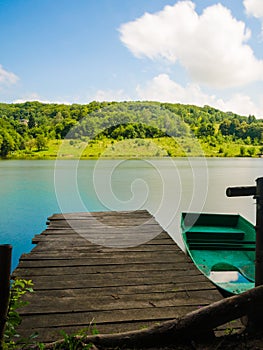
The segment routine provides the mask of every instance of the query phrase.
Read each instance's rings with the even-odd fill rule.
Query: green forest
[[[87,104],[74,104],[70,105],[60,104],[46,104],[38,102],[28,102],[16,104],[0,103],[0,157],[4,159],[44,159],[67,158],[130,157],[161,157],[165,156],[180,157],[188,156],[245,157],[259,157],[263,152],[263,120],[251,115],[247,117],[238,115],[231,112],[223,112],[209,106],[200,107],[192,105],[175,104],[154,102],[94,102]]]

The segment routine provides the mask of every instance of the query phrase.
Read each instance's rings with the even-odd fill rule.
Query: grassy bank
[[[213,157],[258,157],[262,150],[262,146],[245,145],[244,143],[233,143],[217,144],[204,140],[187,137],[182,138],[160,137],[162,138],[128,139],[117,141],[112,139],[104,138],[100,140],[92,140],[88,142],[77,140],[49,140],[46,147],[40,151],[35,148],[16,151],[12,152],[8,157],[8,159],[80,159],[115,158],[137,158],[160,157],[196,157],[200,156]]]

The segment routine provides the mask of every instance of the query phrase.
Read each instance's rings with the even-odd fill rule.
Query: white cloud
[[[161,74],[148,81],[144,87],[137,85],[137,93],[140,100],[150,100],[155,101],[198,105],[200,106],[209,105],[224,111],[231,111],[243,115],[253,114],[258,117],[263,117],[262,108],[252,101],[251,97],[243,94],[235,94],[226,100],[219,98],[214,95],[210,95],[202,91],[199,85],[195,84],[189,84],[185,87],[170,79],[170,77],[166,74]]]
[[[261,117],[262,119],[263,115],[262,108],[261,109],[259,105],[256,105],[254,101],[252,100],[250,96],[244,94],[238,93],[237,93],[233,95],[227,100],[223,101],[222,99],[218,99],[217,102],[217,107],[224,111],[231,111],[241,115],[245,115],[246,116],[250,115],[254,115],[257,117]]]
[[[250,15],[254,16],[254,17],[259,19],[263,19],[263,1],[261,0],[244,0],[243,3],[245,8],[248,15]]]
[[[147,100],[153,100],[163,102],[172,102],[176,103],[178,102],[186,104],[192,104],[203,105],[207,103],[207,95],[203,93],[200,88],[197,84],[188,84],[185,88],[171,79],[167,74],[160,74],[152,79],[152,80],[147,82],[145,88],[138,85],[136,90],[138,95],[140,99]]]
[[[10,72],[5,70],[1,64],[0,67],[0,84],[3,85],[15,84],[19,79],[14,73]]]
[[[100,101],[98,102],[109,101],[117,101],[130,100],[131,98],[127,95],[126,95],[122,89],[118,90],[98,90],[95,95],[91,98],[91,100]]]
[[[136,57],[147,57],[151,59],[163,59],[172,64],[179,62],[187,71],[192,79],[198,82],[220,88],[240,86],[259,80],[263,80],[263,61],[256,58],[250,46],[246,44],[251,34],[243,22],[236,20],[228,9],[220,4],[214,5],[206,8],[200,16],[195,10],[195,4],[191,1],[181,1],[172,6],[167,6],[160,12],[153,14],[146,13],[141,17],[132,22],[125,23],[120,28],[121,40]]]
[[[23,97],[13,100],[12,103],[19,103],[32,102],[36,101],[47,104],[53,104],[51,103],[62,104],[71,104],[71,102],[67,101],[55,100],[51,100],[43,99],[36,93],[35,92],[28,94],[23,96]]]
[[[252,16],[260,20],[261,20],[262,35],[263,37],[263,1],[261,0],[244,0],[243,3],[247,14]]]

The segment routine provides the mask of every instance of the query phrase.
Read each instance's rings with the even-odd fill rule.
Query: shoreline
[[[65,156],[49,156],[41,155],[43,156],[23,157],[14,157],[10,156],[5,158],[0,157],[0,161],[17,160],[54,160],[52,161],[59,160],[99,160],[97,159],[104,160],[112,160],[127,159],[131,160],[150,159],[158,160],[169,159],[181,159],[194,158],[198,159],[198,158],[231,159],[263,159],[263,157],[259,156],[252,156],[254,157],[246,156],[226,156],[204,155],[199,155],[195,156],[191,155],[187,156],[188,155],[182,156],[184,155],[178,156],[154,156],[144,155],[132,156],[128,155],[116,156],[92,156],[76,157],[71,155]]]

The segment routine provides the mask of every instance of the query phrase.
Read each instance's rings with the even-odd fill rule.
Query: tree
[[[29,117],[28,124],[28,128],[31,129],[35,127],[36,125],[35,119],[33,115],[30,115]]]
[[[230,121],[226,119],[224,120],[222,120],[224,121],[220,124],[219,129],[222,135],[227,136],[225,135],[230,135],[229,128],[230,130]]]
[[[244,148],[246,147],[242,146],[240,148],[240,155],[242,158],[245,154],[246,149]]]
[[[36,146],[38,151],[42,150],[47,147],[47,141],[43,134],[39,134],[36,138]]]
[[[254,153],[255,155],[256,149],[253,147],[252,147],[248,148],[247,152],[248,150],[248,155],[251,157],[253,157]]]
[[[213,136],[215,133],[215,129],[213,125],[214,124],[208,123],[203,123],[198,129],[198,136],[205,137],[209,136]]]
[[[236,118],[235,118],[231,121],[229,129],[229,134],[232,135],[236,135],[237,133],[237,131],[240,127],[240,121]]]
[[[256,119],[254,115],[249,115],[248,119],[248,123],[250,124],[256,122]]]
[[[34,139],[30,139],[26,142],[26,146],[31,152],[32,149],[35,145],[36,144]]]
[[[14,138],[7,132],[8,131],[2,130],[1,134],[0,147],[0,156],[4,158],[8,156],[7,155],[12,151],[15,150],[15,142]]]

